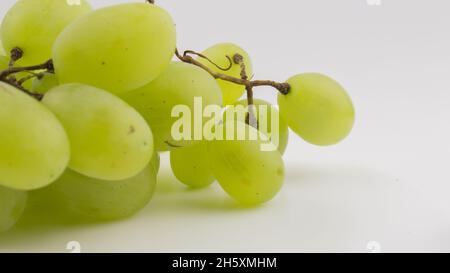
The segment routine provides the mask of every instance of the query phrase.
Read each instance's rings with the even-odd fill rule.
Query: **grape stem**
[[[246,123],[251,126],[257,129],[258,129],[258,125],[255,113],[254,104],[254,97],[253,86],[249,85],[246,85],[247,98],[248,110],[248,115],[246,119]],[[233,60],[235,64],[240,65],[241,71],[240,75],[242,80],[247,80],[249,79],[246,71],[246,67],[243,56],[239,54],[235,54],[233,57]]]
[[[252,80],[234,77],[230,76],[220,73],[214,71],[205,65],[196,60],[188,54],[193,54],[194,51],[186,51],[181,55],[177,48],[175,53],[177,57],[180,61],[194,65],[199,67],[205,70],[215,78],[234,83],[239,85],[243,85],[247,87],[247,89],[253,89],[254,87],[265,86],[269,86],[274,88],[284,95],[287,95],[290,91],[290,85],[287,83],[281,83],[269,80]],[[200,53],[195,53],[196,56]]]
[[[11,49],[9,66],[6,70],[0,71],[0,81],[11,85],[15,87],[39,101],[43,99],[43,95],[41,94],[31,92],[22,86],[25,82],[35,77],[40,77],[41,73],[35,73],[34,71],[44,70],[47,72],[54,73],[54,69],[53,62],[51,59],[42,64],[38,65],[21,67],[14,67],[14,64],[23,56],[23,52],[20,48],[16,48]],[[15,76],[15,73],[26,72],[32,74],[30,75],[18,80]]]

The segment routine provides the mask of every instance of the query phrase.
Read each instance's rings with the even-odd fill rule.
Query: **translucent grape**
[[[13,7],[9,10],[4,18],[0,31],[1,38],[6,51],[10,52],[13,48],[18,47],[23,50],[24,54],[22,58],[17,62],[20,65],[33,65],[44,62],[51,58],[51,50],[54,42],[63,29],[78,17],[91,11],[91,7],[86,0],[78,1],[78,4],[70,4],[70,1],[56,0],[18,0]]]
[[[269,102],[259,99],[254,99],[255,116],[257,120],[259,130],[264,133],[271,138],[276,145],[281,154],[284,154],[285,150],[286,150],[289,138],[289,129],[286,123],[280,116],[277,109],[272,106]],[[240,105],[244,106],[243,111],[242,110],[242,108],[234,108],[235,112],[225,111],[224,114],[226,119],[228,120],[228,115],[233,114],[234,118],[241,122],[246,122],[248,115],[248,100],[245,99],[238,102],[234,105]],[[272,120],[272,114],[274,117],[278,117],[277,120]],[[273,131],[277,127],[278,132]],[[237,111],[242,111],[241,114]],[[272,113],[273,110],[276,113]]]
[[[70,158],[70,147],[67,135],[57,118],[45,107],[36,100],[17,89],[7,84],[0,82],[0,179],[0,185],[20,190],[30,190],[46,186],[55,181],[64,171]]]
[[[145,3],[132,3],[112,6],[96,10],[79,19],[64,30],[58,38],[53,48],[53,57],[56,71],[61,83],[84,83],[104,89],[114,93],[119,93],[134,90],[150,82],[163,72],[171,60],[175,52],[176,36],[174,24],[169,14],[158,6]]]
[[[149,162],[153,153],[153,139],[151,131],[145,121],[134,109],[118,98],[108,92],[92,87],[80,84],[65,84],[54,88],[44,96],[43,103],[56,114],[66,130],[70,140],[72,149],[72,154],[69,167],[80,173],[94,178],[106,180],[120,180],[132,177],[139,173]]]
[[[0,232],[4,232],[12,228],[22,215],[24,211],[26,205],[27,197],[27,192],[15,190],[7,188],[0,186]]]
[[[194,106],[195,98],[202,98],[203,107],[210,105],[221,105],[222,101],[220,88],[212,76],[202,69],[193,65],[179,62],[172,62],[164,73],[151,83],[139,89],[128,93],[123,96],[124,100],[139,111],[151,127],[155,138],[155,146],[158,151],[168,151],[175,147],[192,145],[193,141],[187,140],[175,141],[172,135],[172,127],[179,117],[172,117],[172,111],[176,105],[186,105],[192,112],[192,118],[194,115]],[[194,122],[192,121],[190,137],[194,140]],[[202,113],[204,108],[197,110]]]
[[[59,82],[57,77],[56,74],[50,73],[45,73],[42,77],[38,78],[35,78],[32,82],[32,86],[31,91],[38,93],[43,94],[47,93],[50,89],[59,85]]]
[[[170,154],[170,161],[173,172],[179,181],[190,187],[197,188],[205,187],[211,185],[215,180],[215,179],[212,173],[208,155],[206,142],[202,142],[191,147],[187,147],[173,150]]]
[[[202,53],[222,68],[228,68],[230,64],[230,61],[227,56],[231,58],[232,66],[230,70],[226,71],[221,70],[207,60],[201,58],[197,59],[203,64],[214,71],[231,76],[239,78],[241,77],[241,69],[240,65],[234,63],[233,58],[235,54],[239,54],[243,56],[247,74],[250,78],[253,72],[251,60],[247,52],[235,44],[229,43],[222,43],[213,46],[207,49]],[[232,105],[245,93],[245,86],[239,85],[218,79],[218,82],[223,94],[223,105]]]
[[[30,197],[30,211],[33,213],[27,212],[27,216],[31,214],[37,215],[42,214],[46,214],[51,216],[61,222],[108,221],[123,219],[134,215],[149,203],[155,191],[157,177],[157,173],[151,165],[147,165],[141,172],[134,177],[118,181],[109,181],[92,178],[85,176],[71,170],[67,170],[60,179],[49,187],[32,193]]]
[[[351,99],[343,88],[334,80],[324,75],[311,73],[296,75],[287,81],[291,86],[290,94],[286,95],[279,94],[278,99],[280,113],[291,129],[308,142],[316,145],[323,146],[332,145],[337,143],[344,139],[351,131],[353,127],[355,118],[355,111]]]
[[[215,140],[208,143],[208,150],[210,162],[214,176],[226,192],[236,200],[244,205],[250,206],[262,204],[272,199],[278,193],[282,186],[284,179],[284,164],[281,155],[278,150],[274,149],[270,151],[262,151],[261,146],[264,141],[267,137],[254,128],[238,121],[238,126],[243,126],[248,135],[253,134],[259,136],[257,139],[253,140],[249,137],[238,139],[235,132],[234,140]],[[226,127],[233,123],[228,122],[217,127],[217,132],[224,134]]]

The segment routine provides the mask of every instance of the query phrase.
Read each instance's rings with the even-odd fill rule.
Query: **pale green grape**
[[[67,170],[57,182],[46,188],[32,193],[30,197],[30,207],[27,216],[40,215],[48,215],[62,222],[97,221],[108,221],[117,220],[129,217],[135,214],[147,205],[153,196],[156,185],[157,173],[149,163],[139,174],[134,177],[118,181],[107,181],[88,177],[71,170]]]
[[[235,137],[239,134],[235,133],[232,140],[215,140],[208,143],[208,155],[214,176],[218,181],[222,187],[228,194],[241,203],[249,206],[261,204],[270,200],[278,193],[281,188],[284,181],[284,164],[281,155],[278,150],[263,151],[262,145],[267,137],[256,129],[244,123],[238,122],[236,127],[243,126],[248,135],[242,141]],[[218,125],[217,130],[220,134],[225,134],[225,128],[236,122],[228,122],[224,124]],[[250,132],[260,137],[253,140],[249,136]]]
[[[153,139],[151,131],[145,121],[135,110],[120,99],[106,91],[81,84],[65,84],[54,88],[47,93],[42,102],[54,112],[65,128],[71,142],[72,154],[69,167],[82,174],[95,178],[106,180],[120,180],[132,177],[139,173],[149,162],[153,153]]]
[[[45,107],[33,98],[29,96],[17,89],[0,81],[0,185],[21,190],[30,190],[46,186],[55,181],[64,171],[70,158],[70,146],[68,138],[62,126],[55,116]]]
[[[193,188],[202,188],[211,185],[215,180],[215,179],[212,173],[208,155],[206,142],[200,142],[200,143],[191,147],[187,147],[173,150],[170,154],[170,161],[173,172],[179,181]]]
[[[284,154],[288,143],[289,135],[289,129],[286,123],[280,116],[277,109],[273,107],[270,103],[260,99],[254,99],[254,104],[255,116],[257,120],[259,130],[264,133],[271,138],[272,142],[276,145],[281,154]],[[244,108],[234,107],[234,111],[228,110],[224,112],[225,118],[227,121],[230,118],[229,115],[232,114],[234,118],[241,122],[246,122],[248,115],[248,100],[245,99],[238,102],[233,106],[239,105],[244,106]],[[272,120],[272,114],[276,119],[277,120]],[[274,131],[275,127],[277,131]]]
[[[7,188],[0,186],[0,232],[6,231],[13,227],[15,223],[19,220],[23,213],[26,205],[27,197],[27,192],[15,190]]]
[[[61,83],[83,83],[91,85],[116,93],[126,92],[143,86],[153,80],[167,67],[175,52],[176,36],[174,24],[169,14],[158,6],[147,3],[130,3],[117,5],[96,10],[79,19],[64,30],[58,38],[53,48],[53,57],[56,71]]]
[[[0,31],[1,38],[6,51],[10,52],[13,48],[17,47],[23,50],[24,55],[16,64],[23,65],[33,65],[42,63],[51,58],[51,50],[54,42],[63,29],[73,21],[82,15],[93,10],[87,1],[82,0],[77,4],[70,4],[70,1],[60,0],[18,0],[12,8],[7,13],[4,18]]]
[[[222,101],[220,88],[212,76],[202,69],[193,65],[179,62],[174,62],[169,65],[167,70],[155,80],[144,87],[128,93],[123,96],[124,100],[139,111],[147,121],[151,127],[155,138],[155,146],[158,151],[165,151],[170,150],[176,147],[192,145],[193,141],[187,140],[175,141],[172,135],[172,128],[175,122],[181,119],[178,117],[172,117],[172,111],[176,105],[184,105],[188,107],[191,112],[191,117],[194,117],[194,106],[195,98],[202,98],[203,108],[195,110],[202,114],[205,107],[209,105],[221,105]],[[191,124],[191,132],[187,135],[194,140],[194,124],[191,118],[187,117]],[[202,129],[200,123],[200,131]]]
[[[311,73],[297,75],[286,81],[292,86],[289,94],[285,95],[279,94],[278,101],[280,109],[280,113],[291,129],[308,142],[320,146],[324,146],[336,144],[348,136],[353,127],[355,118],[355,111],[351,99],[341,85],[332,79],[324,75]]]
[[[230,65],[230,61],[227,58],[227,56],[231,58],[232,66],[230,70],[226,71],[221,70],[203,58],[199,58],[198,61],[214,71],[241,79],[241,69],[240,65],[234,63],[233,58],[235,54],[239,54],[243,57],[248,77],[251,77],[253,72],[251,60],[247,52],[235,44],[229,43],[222,43],[213,46],[205,50],[202,54],[206,56],[216,64],[222,68],[226,68]],[[236,84],[218,79],[218,82],[223,94],[223,105],[232,105],[245,93],[245,86]]]
[[[31,91],[38,93],[43,94],[47,93],[50,89],[59,85],[59,82],[57,77],[56,74],[50,73],[44,73],[44,75],[40,78],[35,78],[32,82],[32,86]]]

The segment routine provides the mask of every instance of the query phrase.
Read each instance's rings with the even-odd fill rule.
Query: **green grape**
[[[271,138],[273,142],[282,155],[285,151],[286,150],[289,138],[289,129],[286,123],[280,116],[277,109],[273,107],[270,103],[260,99],[254,99],[254,103],[255,117],[257,119],[258,129],[265,134]],[[225,118],[227,121],[229,118],[228,114],[233,114],[234,119],[236,119],[241,122],[246,122],[248,115],[248,100],[245,99],[238,102],[233,106],[241,105],[245,108],[234,108],[234,112],[229,112],[229,110],[224,112]],[[278,132],[274,132],[274,128],[278,127]],[[272,120],[272,118],[276,118],[276,120]]]
[[[24,211],[26,205],[27,199],[27,192],[15,190],[7,188],[0,186],[0,232],[4,232],[12,228],[22,215]]]
[[[138,174],[132,178],[116,181],[107,181],[88,177],[71,170],[67,170],[60,179],[49,187],[38,191],[32,192],[30,196],[30,207],[27,216],[40,215],[44,214],[49,215],[61,222],[110,221],[131,217],[147,205],[150,201],[154,193],[156,186],[157,174],[153,167],[149,164]]]
[[[203,58],[199,58],[198,61],[205,65],[209,68],[216,72],[239,78],[241,78],[241,69],[240,65],[234,63],[233,58],[235,54],[239,54],[243,56],[247,74],[250,78],[253,72],[251,59],[245,50],[234,44],[230,43],[222,43],[213,46],[204,51],[202,54],[208,57],[213,62],[223,68],[229,67],[230,61],[227,56],[231,58],[232,66],[230,70],[226,71],[221,70]],[[223,94],[223,105],[232,105],[245,93],[245,86],[236,84],[218,79],[218,82]]]
[[[284,164],[281,155],[278,150],[274,149],[270,151],[263,151],[262,147],[263,143],[267,141],[267,136],[244,123],[238,122],[228,122],[217,126],[216,134],[222,134],[223,140],[218,139],[208,142],[208,152],[210,162],[214,176],[226,192],[236,200],[244,205],[250,206],[262,204],[272,199],[280,190],[284,181]],[[247,137],[237,138],[238,134],[236,129],[232,139],[225,138],[225,129],[233,125],[243,127]],[[252,134],[259,136],[254,140],[248,136]]]
[[[49,110],[34,99],[17,89],[5,83],[0,82],[0,185],[20,190],[30,190],[46,186],[54,181],[64,172],[70,157],[70,145],[66,133],[58,120]]]
[[[351,99],[343,88],[334,80],[324,75],[311,73],[297,75],[286,81],[292,86],[289,94],[285,95],[279,94],[278,101],[281,115],[287,123],[291,129],[309,143],[321,146],[333,145],[344,139],[351,131],[353,127],[355,118],[355,111]]]
[[[151,131],[145,121],[135,110],[120,99],[106,91],[81,84],[66,84],[55,87],[46,94],[42,102],[55,113],[65,128],[70,140],[72,149],[71,159],[69,163],[70,168],[84,175],[103,180],[120,180],[132,177],[139,173],[149,162],[153,154],[153,139]]]
[[[57,78],[56,74],[50,73],[44,73],[43,77],[37,78],[36,78],[32,81],[32,85],[31,90],[32,91],[36,93],[44,94],[54,87],[58,86],[59,84],[58,78]]]
[[[33,65],[44,62],[51,58],[51,49],[58,35],[73,21],[82,15],[91,11],[92,9],[88,2],[84,0],[78,1],[78,4],[70,4],[70,1],[56,0],[18,0],[14,6],[8,11],[4,18],[0,31],[1,38],[6,51],[10,52],[13,48],[17,47],[23,50],[24,55],[16,64],[23,65]]]
[[[131,3],[112,6],[96,10],[79,19],[64,30],[58,38],[53,48],[53,56],[55,68],[61,83],[84,83],[104,89],[114,93],[119,93],[133,90],[147,84],[163,72],[171,60],[175,52],[176,36],[174,24],[169,14],[158,6],[147,3]]]
[[[170,156],[170,161],[173,172],[179,181],[190,187],[197,188],[205,187],[211,185],[215,180],[215,179],[212,173],[207,152],[207,147],[206,142],[202,142],[191,147],[187,147],[171,151]]]
[[[139,111],[151,127],[155,138],[155,146],[158,151],[167,151],[177,147],[188,146],[194,144],[195,131],[193,127],[197,125],[192,121],[194,114],[195,98],[202,98],[203,107],[210,105],[221,105],[222,101],[220,88],[217,83],[211,75],[202,69],[193,65],[179,62],[174,62],[169,65],[167,70],[155,80],[147,85],[134,91],[127,93],[123,96],[124,100]],[[181,118],[171,116],[174,106],[183,105],[187,106],[192,113],[191,125],[191,131],[188,136],[192,140],[175,140],[172,134],[172,128],[175,122]],[[203,112],[203,108],[196,111]]]

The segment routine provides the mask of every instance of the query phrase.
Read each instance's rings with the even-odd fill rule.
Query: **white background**
[[[352,135],[338,146],[326,148],[313,147],[293,135],[286,155],[287,178],[285,187],[275,200],[257,209],[240,209],[216,186],[202,191],[189,191],[175,180],[167,167],[167,156],[163,156],[163,167],[156,196],[146,209],[132,219],[117,223],[79,227],[36,227],[31,230],[15,230],[0,236],[0,251],[49,251],[64,252],[68,241],[80,241],[83,251],[203,252],[367,252],[369,241],[385,252],[400,251],[450,251],[450,147],[450,29],[450,3],[446,0],[421,1],[411,0],[382,0],[381,6],[369,6],[366,0],[226,0],[158,0],[159,4],[171,12],[177,24],[179,48],[201,50],[218,42],[235,42],[248,50],[253,58],[256,78],[283,80],[297,73],[315,71],[331,75],[347,88],[357,108],[357,123]],[[275,102],[275,91],[263,88],[256,91],[259,96]],[[96,6],[131,1],[90,0]],[[14,0],[1,0],[0,7],[2,15]]]

